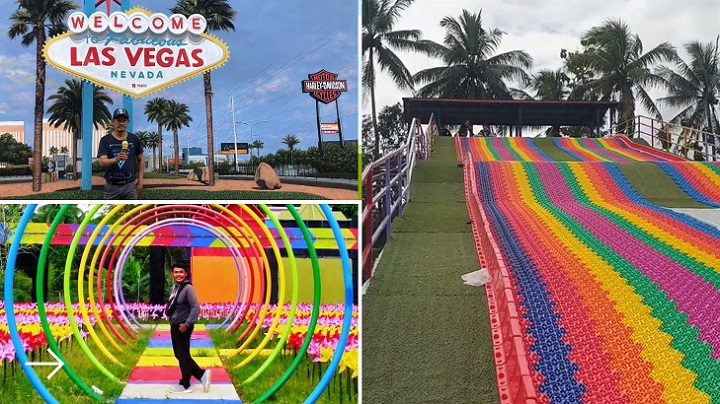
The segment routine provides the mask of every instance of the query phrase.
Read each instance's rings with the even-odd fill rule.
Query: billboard
[[[204,16],[197,14],[186,17],[178,14],[168,15],[151,12],[140,7],[136,7],[124,12],[114,12],[108,15],[99,11],[88,16],[81,12],[73,12],[67,19],[68,32],[50,39],[44,47],[44,56],[51,65],[64,72],[133,97],[141,97],[160,90],[220,66],[227,61],[229,54],[228,48],[221,40],[204,32],[207,27],[207,21]]]
[[[234,155],[237,148],[237,155],[238,154],[248,154],[249,148],[249,143],[237,143],[237,147],[235,143],[221,143],[221,149],[220,153],[226,155],[230,155],[230,154]]]
[[[323,135],[332,135],[339,134],[339,127],[338,122],[332,122],[328,123],[321,123],[321,131]]]

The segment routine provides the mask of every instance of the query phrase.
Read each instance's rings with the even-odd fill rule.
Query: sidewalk
[[[173,354],[169,324],[161,324],[156,327],[147,348],[143,353],[130,376],[126,386],[116,404],[148,404],[165,403],[170,400],[177,404],[185,403],[200,404],[218,403],[221,399],[223,404],[243,404],[240,399],[221,361],[204,325],[199,324],[195,326],[191,341],[191,354],[200,367],[211,370],[211,387],[209,393],[204,393],[200,382],[194,379],[191,380],[192,393],[178,394],[168,393],[168,387],[178,383],[181,376],[177,361]]]

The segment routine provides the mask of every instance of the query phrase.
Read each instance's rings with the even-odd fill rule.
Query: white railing
[[[362,229],[363,249],[362,265],[363,269],[363,283],[372,278],[372,271],[375,261],[375,251],[383,246],[386,240],[390,238],[392,227],[392,221],[401,214],[406,203],[410,201],[410,185],[416,161],[428,159],[432,151],[433,144],[437,129],[433,116],[424,131],[419,120],[413,119],[410,125],[406,142],[403,146],[371,163],[364,168],[362,176],[363,196]]]
[[[644,116],[637,116],[633,121],[633,137],[640,138],[644,140],[653,147],[679,156],[688,159],[693,160],[702,155],[703,160],[713,162],[720,161],[720,136],[694,128],[663,121]],[[623,125],[619,123],[616,127]]]

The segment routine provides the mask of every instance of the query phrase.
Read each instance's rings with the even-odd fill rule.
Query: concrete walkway
[[[130,376],[126,386],[116,403],[121,404],[147,404],[164,403],[170,400],[174,403],[179,404],[183,403],[192,404],[218,403],[221,399],[223,404],[243,404],[240,399],[221,361],[204,325],[196,324],[191,341],[191,354],[200,367],[211,370],[211,387],[209,393],[204,393],[200,382],[194,379],[191,380],[192,393],[178,394],[168,393],[168,387],[177,384],[181,376],[177,360],[173,354],[169,324],[161,324],[156,327],[148,345],[139,360]]]

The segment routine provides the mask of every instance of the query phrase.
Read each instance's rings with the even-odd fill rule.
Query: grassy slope
[[[707,206],[697,202],[691,197],[680,189],[676,183],[659,167],[652,163],[634,163],[630,164],[615,164],[637,192],[650,202],[666,207],[675,208],[706,208]],[[557,161],[576,161],[571,156],[556,147],[551,139],[538,138],[533,140],[535,145]],[[648,146],[647,142],[642,139],[630,139],[635,143]]]
[[[363,403],[493,403],[498,401],[486,298],[484,289],[462,285],[461,275],[478,269],[478,261],[464,198],[462,171],[457,165],[452,138],[439,138],[433,157],[418,164],[411,189],[411,202],[402,216],[394,222],[392,239],[388,243],[374,279],[363,301],[363,347],[362,360],[363,382]]]

